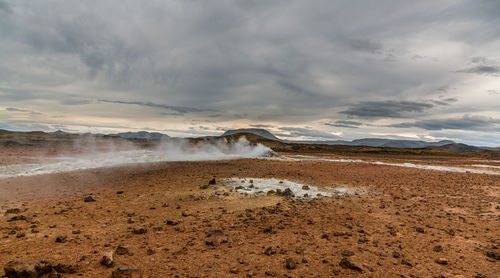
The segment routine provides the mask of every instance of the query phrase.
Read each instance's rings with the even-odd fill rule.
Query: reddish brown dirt
[[[313,161],[298,162],[244,159],[229,161],[160,163],[7,179],[0,180],[0,267],[10,260],[30,261],[43,258],[55,263],[71,265],[77,272],[63,277],[109,277],[116,267],[139,267],[146,277],[251,277],[265,277],[274,274],[278,277],[448,277],[499,277],[500,262],[485,255],[493,246],[500,247],[500,176],[445,172],[366,164]],[[365,195],[330,198],[309,201],[272,197],[244,198],[233,195],[224,196],[219,186],[203,190],[198,187],[213,177],[267,177],[284,178],[320,186],[340,185],[368,190]],[[116,250],[117,246],[128,247],[129,255],[115,255],[115,267],[109,269],[99,263],[104,252]],[[214,227],[222,228],[228,241],[218,246],[206,245],[206,232]],[[346,258],[361,268],[362,272],[342,267],[339,263],[347,254],[351,251],[355,254]],[[145,234],[136,234],[131,230],[138,225],[148,229]],[[8,208],[21,208],[19,214],[4,214]],[[28,220],[7,221],[15,215],[24,215]],[[287,258],[296,263],[295,269],[286,269]],[[83,198],[91,194],[96,197],[96,202],[84,202]],[[446,258],[447,265],[435,263],[438,258]],[[55,243],[58,236],[67,237],[64,243]],[[166,220],[180,221],[178,225],[166,225]],[[432,251],[438,245],[443,247],[441,251]]]

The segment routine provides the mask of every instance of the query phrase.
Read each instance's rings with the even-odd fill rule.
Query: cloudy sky
[[[282,138],[333,140],[378,137],[431,140],[448,139],[477,145],[500,146],[500,0],[361,1],[309,0],[305,1],[213,0],[173,0],[151,1],[105,0],[87,1],[73,0],[45,1],[0,0],[0,128],[14,130],[63,130],[73,132],[159,131],[174,136],[214,135],[233,128],[266,128]]]

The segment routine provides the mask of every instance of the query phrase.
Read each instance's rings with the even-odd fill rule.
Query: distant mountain
[[[156,132],[152,132],[152,133],[145,131],[141,131],[137,132],[128,132],[113,134],[109,134],[109,136],[114,136],[129,139],[165,139],[170,138],[168,135]]]
[[[438,146],[432,146],[427,148],[429,149],[438,150],[455,151],[462,152],[479,151],[482,149],[480,148],[460,143],[451,143],[453,144],[449,144]]]
[[[226,136],[241,133],[250,133],[272,140],[281,141],[281,140],[268,131],[264,129],[238,129],[234,130],[229,130],[225,132],[222,136]]]
[[[410,149],[415,148],[424,148],[434,146],[440,146],[448,144],[452,144],[456,142],[448,140],[444,140],[436,142],[430,142],[414,140],[383,139],[379,138],[365,138],[361,139],[357,139],[350,141],[341,140],[331,141],[295,141],[298,143],[318,144],[335,145],[359,146],[376,147],[399,148],[406,148]]]
[[[450,140],[444,140],[436,142],[430,142],[415,140],[384,139],[378,138],[369,138],[357,139],[350,141],[343,140],[327,141],[304,141],[282,140],[278,138],[268,131],[264,129],[236,129],[226,131],[222,136],[231,135],[241,133],[251,133],[272,140],[290,143],[316,144],[331,145],[363,146],[372,147],[402,148],[412,149],[434,147],[442,146],[450,144],[455,144],[455,142]]]
[[[50,132],[48,133],[50,134],[63,135],[70,134],[70,133],[62,131],[63,130],[56,130],[58,131]]]

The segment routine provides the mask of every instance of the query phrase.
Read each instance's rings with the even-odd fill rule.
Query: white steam
[[[253,158],[270,156],[271,150],[262,144],[252,145],[242,136],[238,141],[229,143],[224,139],[213,141],[204,141],[194,144],[186,140],[179,139],[165,141],[153,150],[138,149],[106,152],[89,152],[85,154],[73,156],[61,156],[50,158],[44,158],[44,163],[30,164],[15,164],[0,166],[0,178],[6,178],[20,176],[26,176],[55,173],[96,168],[109,167],[127,164],[131,164],[166,161],[190,161],[213,160],[219,160],[243,158]]]

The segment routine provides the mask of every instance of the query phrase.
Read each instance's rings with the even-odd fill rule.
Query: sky
[[[328,140],[366,138],[388,138],[432,141],[446,139],[482,146],[500,146],[500,0],[365,1],[351,0],[264,1],[254,0],[159,0],[145,1],[117,0],[46,0],[42,1],[0,0],[0,129],[111,133],[143,130],[183,137],[218,135],[228,129],[245,128],[264,128],[284,139],[311,140]]]

